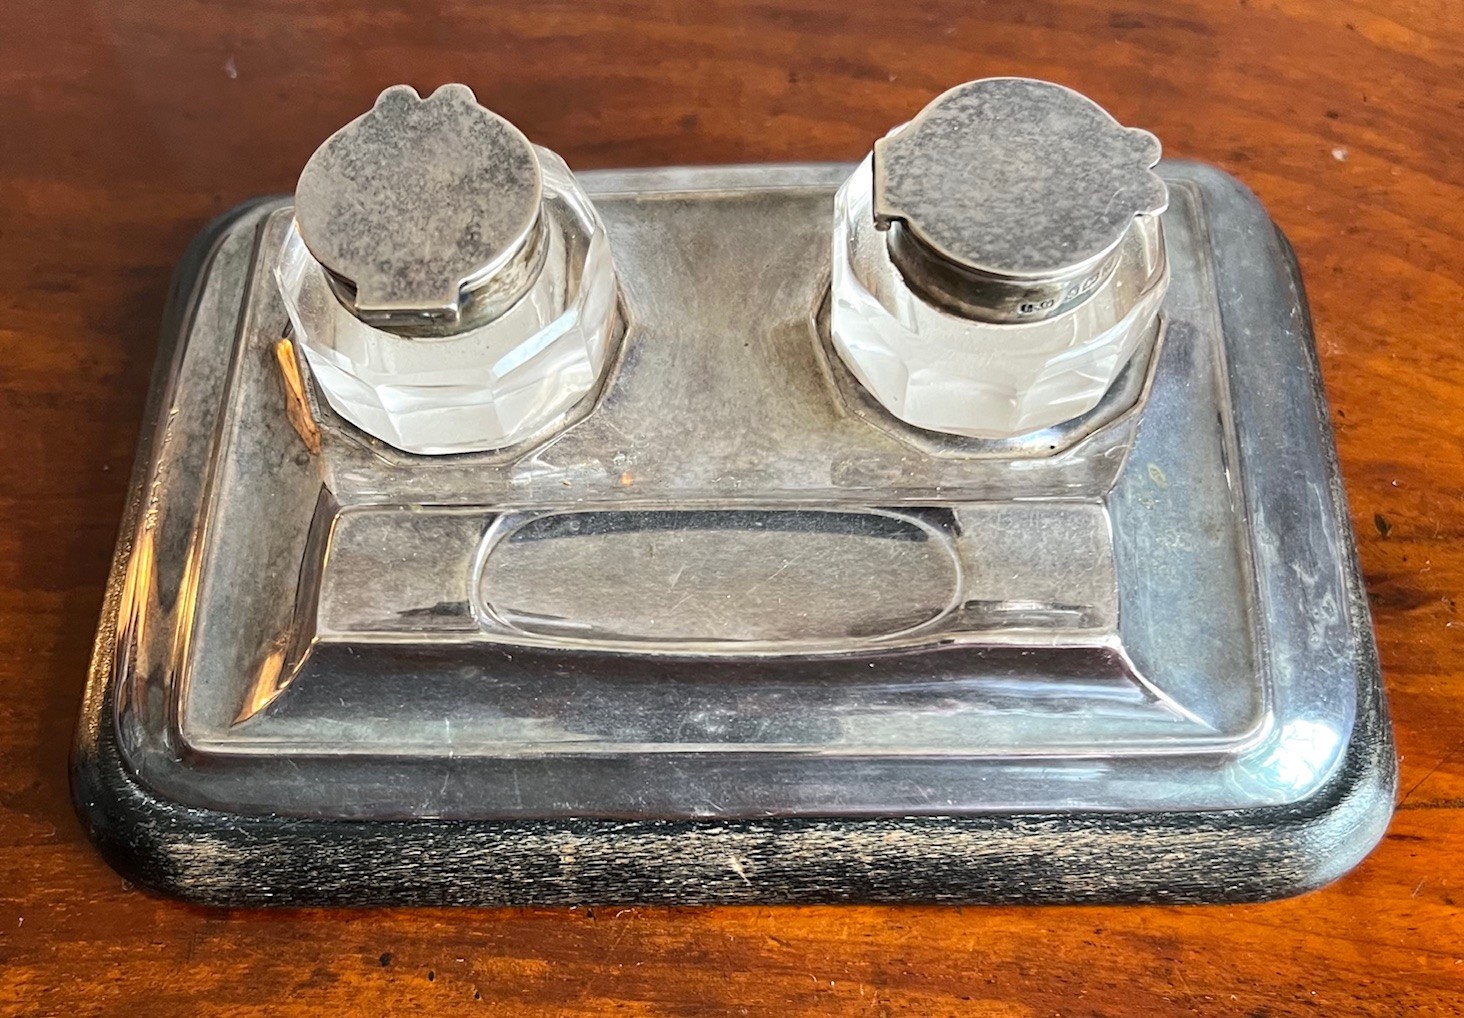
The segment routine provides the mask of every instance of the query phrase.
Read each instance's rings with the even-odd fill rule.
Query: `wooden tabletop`
[[[294,1011],[574,1014],[1170,1014],[1452,1014],[1464,1007],[1464,616],[1459,613],[1464,503],[1464,9],[1456,0],[1092,0],[1015,2],[819,0],[501,3],[388,0],[18,0],[0,5],[0,1010],[47,1013],[238,1014],[266,1001]],[[1163,139],[1167,153],[1218,163],[1252,186],[1294,243],[1305,275],[1402,758],[1398,812],[1386,840],[1358,870],[1322,892],[1267,906],[1159,908],[778,908],[224,912],[173,904],[128,886],[93,853],[68,803],[67,756],[171,273],[187,241],[208,218],[257,193],[287,191],[315,145],[397,80],[425,88],[457,80],[576,167],[859,158],[875,137],[954,82],[1007,73],[1063,81]]]

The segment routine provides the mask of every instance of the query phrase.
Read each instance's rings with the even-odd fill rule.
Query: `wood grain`
[[[1464,551],[1464,11],[1455,0],[1074,2],[714,2],[481,4],[321,0],[70,2],[0,4],[0,541],[0,1008],[19,1013],[240,1014],[266,1003],[285,1011],[699,1014],[725,1013],[1110,1014],[1454,1014],[1464,1007],[1464,696],[1458,606]],[[1401,805],[1385,843],[1356,871],[1328,889],[1289,902],[1246,907],[978,909],[861,907],[584,910],[221,912],[175,905],[127,887],[89,848],[67,802],[66,757],[172,265],[206,218],[256,193],[287,190],[314,145],[394,80],[426,87],[456,79],[578,167],[858,157],[875,136],[952,82],[1009,72],[1067,82],[1164,139],[1168,153],[1217,163],[1252,185],[1294,242],[1308,285],[1402,758]]]

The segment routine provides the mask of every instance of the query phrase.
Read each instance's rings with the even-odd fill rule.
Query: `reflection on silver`
[[[947,534],[955,520],[931,520],[885,512],[747,508],[743,509],[570,512],[498,519],[486,538],[472,594],[485,630],[523,638],[628,649],[660,649],[690,653],[786,653],[819,649],[846,650],[855,642],[884,642],[927,629],[960,607],[961,563]],[[606,582],[574,584],[555,582],[560,576],[602,576]]]

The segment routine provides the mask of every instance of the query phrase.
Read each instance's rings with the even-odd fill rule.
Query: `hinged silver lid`
[[[878,226],[901,225],[892,244],[905,267],[917,261],[916,275],[958,276],[957,287],[977,290],[964,302],[1003,311],[1004,283],[1020,288],[1010,310],[1014,317],[1035,311],[1055,313],[1093,289],[1086,278],[1099,274],[1137,217],[1161,212],[1168,205],[1165,184],[1152,170],[1160,156],[1160,141],[1147,131],[1123,127],[1097,104],[1065,86],[1023,78],[994,78],[965,83],[937,97],[912,120],[875,143],[873,214]]]
[[[533,249],[541,204],[541,171],[533,146],[514,125],[480,105],[468,86],[450,83],[423,100],[413,88],[401,84],[384,90],[371,110],[332,135],[309,160],[297,184],[295,212],[300,232],[311,254],[343,285],[355,313],[365,320],[385,326],[433,320],[457,321],[470,292],[497,277],[528,275],[505,270]],[[508,280],[515,290],[526,280]]]

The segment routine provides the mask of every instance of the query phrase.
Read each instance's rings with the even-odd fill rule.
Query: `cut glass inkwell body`
[[[1395,762],[1300,282],[1288,247],[1249,192],[1216,169],[1159,159],[1159,143],[1066,88],[1020,78],[959,85],[879,141],[864,163],[574,172],[456,85],[423,97],[400,85],[326,142],[305,167],[295,198],[255,201],[209,229],[182,269],[84,708],[74,775],[78,806],[100,847],[133,878],[175,894],[219,903],[1245,900],[1291,894],[1338,876],[1376,843],[1390,814]]]

